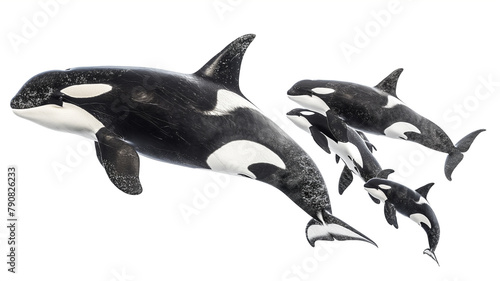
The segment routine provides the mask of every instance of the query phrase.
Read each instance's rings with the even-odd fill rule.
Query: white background
[[[1,164],[6,182],[6,165],[18,165],[18,275],[7,273],[7,227],[0,227],[0,280],[296,280],[437,280],[441,281],[498,280],[499,229],[498,224],[500,187],[497,181],[498,160],[500,77],[499,5],[491,1],[330,1],[251,1],[221,0],[211,1],[39,1],[2,1],[0,5],[1,32],[1,113],[2,131]],[[141,176],[144,192],[139,196],[126,196],[111,184],[95,156],[92,143],[79,137],[47,129],[13,115],[8,104],[26,80],[42,71],[81,66],[112,65],[154,67],[188,73],[194,72],[232,40],[246,33],[255,33],[257,37],[247,51],[241,70],[241,88],[244,94],[299,142],[318,164],[329,188],[334,214],[358,229],[378,243],[379,248],[360,242],[322,242],[312,249],[305,239],[304,229],[309,217],[276,189],[261,182],[175,166],[141,157]],[[385,222],[382,205],[372,204],[362,187],[363,182],[358,177],[342,196],[338,195],[337,185],[342,166],[316,146],[312,139],[285,118],[284,113],[298,106],[286,98],[286,92],[296,81],[307,78],[341,80],[374,85],[399,66],[405,68],[398,85],[398,95],[405,103],[443,128],[455,142],[476,129],[485,128],[456,170],[452,183],[446,180],[443,171],[445,155],[411,143],[369,135],[378,150],[375,155],[383,167],[398,170],[393,178],[415,189],[429,182],[436,182],[428,196],[441,224],[441,239],[436,251],[441,267],[421,253],[428,247],[425,231],[407,218],[398,215],[400,228],[396,230]],[[6,184],[0,195],[0,217],[6,217]],[[191,215],[183,215],[181,208],[193,208]]]

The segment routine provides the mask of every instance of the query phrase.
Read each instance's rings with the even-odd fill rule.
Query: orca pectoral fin
[[[327,113],[327,123],[330,130],[332,134],[337,142],[343,142],[345,143],[349,141],[348,136],[348,130],[347,126],[343,120],[340,117],[330,110],[328,110]]]
[[[349,166],[345,165],[340,178],[339,181],[339,194],[342,195],[343,193],[352,182],[353,180],[353,176],[351,170],[347,167]]]
[[[101,151],[99,145],[99,144],[97,141],[93,143],[95,143],[95,146],[97,157],[101,165],[103,165]]]
[[[309,129],[314,140],[323,150],[329,154],[331,154],[331,152],[328,145],[328,141],[326,137],[317,127],[313,126],[312,125]]]
[[[396,214],[396,210],[393,204],[390,203],[386,201],[384,207],[384,214],[388,223],[391,225],[393,225],[397,230],[398,228],[398,226]]]
[[[133,147],[105,128],[101,128],[96,135],[98,141],[96,144],[96,150],[97,156],[101,164],[104,168],[109,178],[114,185],[122,191],[128,194],[134,195],[142,193],[142,187],[139,178],[139,158],[137,153]]]
[[[366,236],[360,232],[344,222],[325,211],[323,211],[323,215],[324,221],[320,222],[314,219],[309,222],[306,228],[306,236],[310,245],[314,247],[316,241],[321,240],[332,241],[337,240],[341,241],[350,240],[355,240],[364,241],[372,244],[378,247],[376,243]]]
[[[376,147],[371,143],[366,141],[365,142],[365,143],[370,152],[377,151]]]
[[[335,160],[337,164],[338,164],[340,160],[340,157],[337,153],[335,156]]]

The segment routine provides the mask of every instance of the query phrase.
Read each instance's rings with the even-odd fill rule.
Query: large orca
[[[388,223],[398,228],[396,215],[396,211],[410,218],[422,227],[426,232],[428,238],[429,248],[424,250],[424,254],[428,255],[439,264],[436,257],[435,252],[440,236],[440,227],[436,216],[432,208],[427,201],[427,195],[433,183],[428,184],[416,190],[415,191],[401,184],[386,179],[374,178],[365,183],[365,189],[373,196],[384,202],[384,212]]]
[[[420,115],[403,103],[396,95],[396,87],[398,79],[404,69],[397,69],[378,84],[373,87],[347,82],[328,80],[303,80],[296,83],[288,92],[289,98],[309,109],[323,113],[329,118],[329,122],[333,122],[332,116],[337,116],[341,118],[351,127],[366,132],[415,142],[435,150],[449,154],[445,163],[445,174],[448,180],[451,180],[451,175],[453,171],[463,158],[463,152],[467,151],[478,134],[485,130],[479,130],[475,131],[466,136],[454,145],[448,136],[441,128],[431,121]]]
[[[220,172],[244,176],[270,184],[280,190],[312,217],[306,230],[308,240],[312,245],[317,240],[360,240],[375,244],[372,240],[331,214],[331,204],[324,181],[315,163],[293,140],[246,98],[242,94],[239,87],[239,75],[242,58],[255,35],[249,34],[236,39],[193,74],[184,74],[156,69],[133,67],[88,67],[41,73],[28,81],[11,101],[11,106],[15,114],[50,128],[78,134],[95,140],[97,156],[113,184],[125,193],[138,194],[142,192],[139,176],[139,160],[138,153],[161,161],[189,167],[209,169]]]

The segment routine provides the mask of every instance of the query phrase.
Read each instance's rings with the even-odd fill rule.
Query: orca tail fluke
[[[456,147],[463,153],[467,151],[470,147],[472,143],[475,139],[480,133],[485,131],[485,129],[479,129],[481,130],[477,130],[469,134],[456,143]]]
[[[431,257],[438,265],[439,266],[440,266],[436,256],[434,252],[434,251],[429,248],[427,249],[425,249],[423,253]]]
[[[445,175],[447,179],[451,181],[452,180],[451,175],[452,174],[454,170],[462,160],[464,156],[463,155],[460,151],[458,151],[458,150],[454,152],[449,154],[446,159],[445,166]]]
[[[451,181],[451,175],[458,164],[462,161],[464,152],[468,151],[468,150],[475,139],[481,132],[486,131],[483,129],[472,132],[455,144],[456,150],[450,153],[447,158],[445,164],[445,174],[447,179]]]
[[[320,221],[313,219],[309,222],[306,228],[306,236],[308,240],[310,245],[314,247],[316,241],[321,240],[332,241],[337,240],[342,241],[351,240],[355,240],[364,241],[372,244],[378,247],[376,243],[366,236],[341,220],[332,215],[326,211],[322,212],[318,214]]]

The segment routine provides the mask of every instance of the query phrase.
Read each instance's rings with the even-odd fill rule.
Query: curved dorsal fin
[[[390,174],[394,173],[394,170],[390,169],[384,169],[386,170],[382,170],[375,176],[378,178],[387,179]]]
[[[434,184],[435,183],[430,183],[421,187],[416,190],[414,190],[427,200],[427,196],[430,189]]]
[[[232,42],[210,60],[194,74],[204,78],[212,80],[216,83],[224,85],[230,90],[240,93],[239,84],[239,78],[241,63],[244,55],[248,47],[255,37],[255,34],[247,34],[238,38]]]
[[[399,77],[403,70],[403,68],[399,68],[394,71],[385,78],[378,84],[374,87],[385,92],[397,98],[396,91],[397,84]]]

